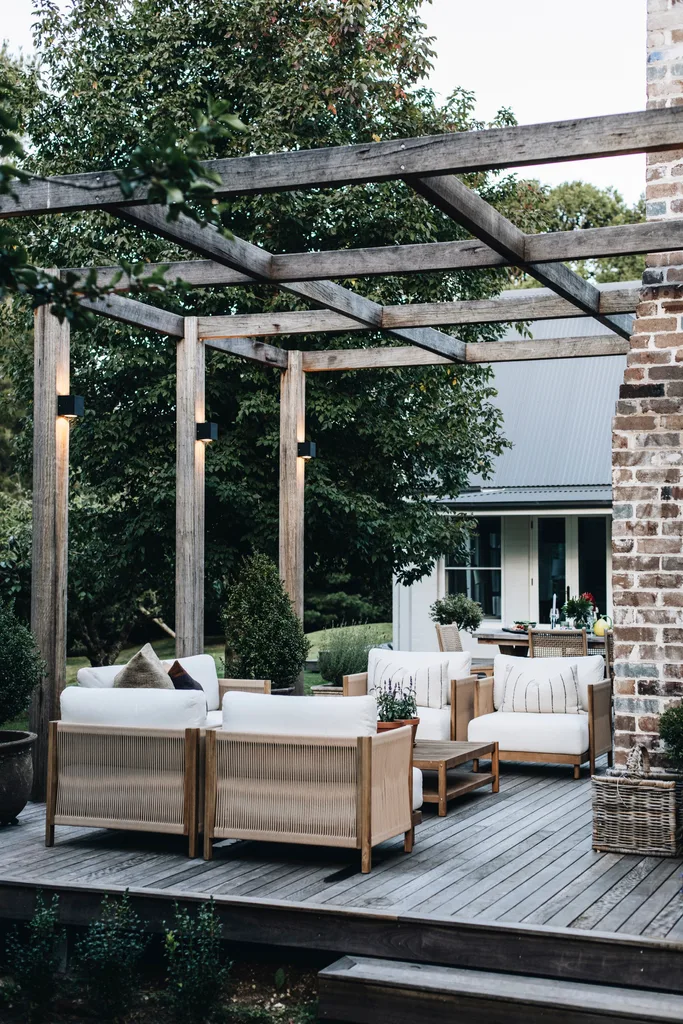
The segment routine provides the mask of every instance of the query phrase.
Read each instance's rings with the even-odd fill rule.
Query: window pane
[[[449,569],[446,573],[447,592],[450,594],[461,593],[478,602],[482,605],[483,612],[486,617],[501,619],[501,571],[497,569],[490,570],[470,569]]]
[[[591,592],[598,608],[602,613],[606,612],[607,596],[606,519],[601,516],[592,516],[588,517],[579,517],[578,524],[579,572],[579,593]]]
[[[557,594],[557,605],[558,611],[566,601],[566,569],[565,519],[561,516],[538,519],[539,611],[539,622],[549,623],[553,594]]]
[[[458,566],[463,565],[477,567],[501,567],[501,517],[484,517],[478,521],[475,535],[471,535],[469,541],[469,553],[464,557],[456,555],[449,556],[447,560],[447,566]]]

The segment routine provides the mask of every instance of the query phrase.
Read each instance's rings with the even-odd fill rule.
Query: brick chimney
[[[652,767],[663,767],[658,728],[660,712],[683,695],[683,444],[683,251],[647,256],[641,296],[613,427],[613,567],[615,659],[615,764],[624,765],[630,746],[641,743],[650,749]],[[683,0],[648,0],[647,39],[647,107],[683,106]],[[683,150],[647,154],[647,220],[683,217]]]

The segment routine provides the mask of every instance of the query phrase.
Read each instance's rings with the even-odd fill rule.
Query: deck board
[[[172,899],[182,895],[234,897],[282,905],[319,907],[342,912],[383,912],[393,917],[410,914],[444,920],[536,925],[681,941],[683,937],[683,898],[680,894],[681,860],[595,853],[591,846],[590,780],[573,781],[569,769],[548,765],[504,765],[499,796],[480,789],[449,805],[448,816],[439,819],[434,806],[424,807],[413,855],[404,855],[399,837],[374,850],[372,874],[360,875],[357,851],[227,840],[217,845],[213,861],[188,860],[184,837],[57,826],[55,847],[44,848],[44,807],[31,804],[21,816],[21,826],[0,830],[0,883],[40,885],[90,885],[105,892],[108,886],[153,891]]]

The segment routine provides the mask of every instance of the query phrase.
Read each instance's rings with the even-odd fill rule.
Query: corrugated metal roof
[[[611,485],[597,486],[525,487],[508,487],[494,488],[484,487],[480,490],[467,491],[460,494],[455,501],[455,506],[474,509],[527,507],[533,505],[541,505],[545,507],[560,507],[577,506],[586,507],[611,505],[612,498]]]
[[[612,356],[494,363],[494,384],[499,394],[493,401],[503,414],[503,432],[514,446],[496,459],[493,478],[473,478],[470,485],[490,488],[611,486],[611,423],[626,362],[626,355]],[[593,319],[580,317],[534,322],[529,327],[534,339],[610,335],[610,331]],[[520,339],[514,326],[506,332],[502,340]],[[610,287],[639,287],[641,282],[619,282]]]

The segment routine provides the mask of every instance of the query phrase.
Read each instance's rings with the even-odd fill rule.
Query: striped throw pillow
[[[371,693],[389,679],[395,684],[401,685],[402,689],[407,689],[412,681],[415,691],[417,706],[439,709],[448,705],[450,696],[449,663],[448,658],[438,658],[426,660],[417,667],[404,668],[389,656],[393,653],[389,651],[386,660],[380,657],[374,662],[372,676],[368,678],[368,693]]]
[[[505,712],[536,713],[541,714],[581,714],[581,705],[578,681],[578,667],[572,664],[555,676],[548,678],[537,678],[529,668],[517,669],[512,665],[506,666],[503,700],[498,711]]]

